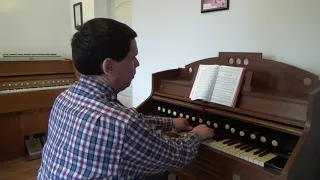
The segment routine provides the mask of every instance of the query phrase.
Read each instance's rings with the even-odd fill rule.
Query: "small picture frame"
[[[201,13],[216,11],[223,10],[228,10],[229,8],[229,0],[201,0]]]
[[[82,2],[78,2],[80,3],[77,3],[73,5],[74,17],[74,25],[75,29],[77,29],[78,31],[78,29],[83,23],[83,15],[82,6]]]

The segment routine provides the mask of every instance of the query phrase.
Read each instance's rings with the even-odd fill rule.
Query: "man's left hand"
[[[176,131],[180,132],[181,131],[188,130],[192,130],[192,128],[193,128],[185,118],[173,118],[173,127]]]

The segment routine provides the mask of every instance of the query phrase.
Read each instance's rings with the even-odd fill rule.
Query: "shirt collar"
[[[108,99],[114,101],[112,100],[117,100],[117,95],[111,86],[96,79],[92,77],[84,75],[80,75],[80,76],[79,80],[80,84],[84,84],[85,86],[94,87],[94,90],[97,90],[105,94]]]

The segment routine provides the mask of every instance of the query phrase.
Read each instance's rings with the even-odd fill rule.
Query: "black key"
[[[264,152],[260,154],[259,153],[259,157],[262,157],[270,153],[267,151]]]
[[[233,141],[233,140],[230,139],[230,140],[223,142],[223,144],[226,144]]]
[[[247,149],[246,148],[245,152],[249,152],[255,149],[254,147],[251,147]]]
[[[235,149],[240,148],[247,145],[248,144],[241,143],[243,144],[240,144],[234,147],[237,148]]]
[[[219,138],[215,139],[217,142],[219,142],[225,139],[226,138]]]
[[[261,149],[253,153],[255,155],[259,154],[265,151],[264,149]]]
[[[231,146],[239,142],[240,141],[234,140],[236,141],[233,141],[229,143],[228,142],[228,146]]]
[[[226,139],[226,137],[222,135],[216,135],[211,139],[213,139],[217,141],[221,141],[225,139]]]
[[[288,159],[282,156],[278,156],[268,161],[264,164],[264,167],[267,169],[269,169],[273,171],[280,172],[282,171]]]
[[[252,146],[250,145],[247,144],[247,145],[240,148],[240,150],[243,150],[248,148]]]

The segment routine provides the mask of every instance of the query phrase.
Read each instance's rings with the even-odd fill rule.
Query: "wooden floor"
[[[9,162],[1,163],[0,164],[0,180],[35,180],[37,176],[37,172],[39,168],[41,160],[39,159],[30,161],[26,161],[26,160],[21,158],[21,159],[14,160]]]
[[[26,159],[18,159],[16,160],[4,163],[0,163],[0,180],[35,180],[37,176],[37,174],[41,161],[40,159],[29,161],[24,160]],[[171,174],[168,179],[169,180],[175,180],[175,175]]]

